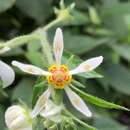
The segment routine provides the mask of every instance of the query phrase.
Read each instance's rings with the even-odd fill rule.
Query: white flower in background
[[[5,113],[5,120],[6,124],[9,129],[10,130],[32,130],[32,119],[30,113],[28,112],[22,107],[18,105],[14,105],[14,106],[9,107]]]
[[[0,59],[0,78],[2,81],[3,88],[4,87],[9,87],[7,86],[11,85],[15,78],[15,74],[12,68],[8,65],[2,61]],[[1,49],[0,50],[0,54],[2,54],[10,50],[10,48],[9,47],[5,47]]]
[[[33,113],[35,115],[39,114],[43,108],[44,108],[47,101],[48,101],[51,94],[54,89],[64,89],[73,106],[79,111],[88,117],[91,117],[92,115],[92,114],[88,108],[83,100],[74,92],[69,87],[69,83],[70,83],[72,79],[72,75],[80,73],[87,72],[91,71],[97,67],[102,63],[103,59],[103,57],[101,56],[97,57],[87,60],[79,65],[76,69],[75,67],[74,69],[69,71],[68,67],[66,65],[62,65],[61,63],[61,59],[63,51],[63,37],[62,30],[59,28],[58,28],[55,35],[54,40],[53,46],[55,59],[56,63],[49,68],[48,71],[44,71],[44,70],[38,67],[32,65],[26,64],[21,63],[17,61],[13,61],[12,64],[17,67],[21,69],[23,71],[27,73],[35,75],[46,76],[49,84],[54,87],[49,87],[43,94],[40,98],[35,107]]]
[[[15,78],[15,74],[12,68],[8,65],[7,64],[0,60],[0,78],[2,81],[2,83],[3,87],[7,87],[7,86],[11,85]]]

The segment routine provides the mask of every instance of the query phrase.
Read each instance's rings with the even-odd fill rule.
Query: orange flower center
[[[55,65],[52,65],[49,69],[49,73],[50,71],[52,75],[48,76],[47,77],[48,83],[54,85],[55,88],[58,89],[63,89],[65,86],[66,85],[71,82],[72,77],[73,76],[69,75],[69,70],[67,66],[63,65],[59,66],[59,67]]]

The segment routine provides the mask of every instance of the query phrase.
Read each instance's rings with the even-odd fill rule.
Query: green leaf
[[[68,111],[66,110],[65,112],[71,117],[72,117],[73,120],[77,122],[82,126],[88,130],[98,130],[92,126],[91,126],[85,122],[84,122],[76,117]]]
[[[102,68],[103,72],[102,70],[105,80],[105,82],[119,92],[125,94],[129,95],[130,93],[130,85],[129,87],[130,83],[130,70],[126,68],[122,65],[118,64],[109,64],[111,65],[106,65],[105,68]],[[98,80],[102,82],[103,79],[100,79]],[[107,87],[109,87],[108,85]]]
[[[72,85],[71,86],[73,89],[74,90],[85,100],[91,103],[100,107],[112,109],[116,109],[127,110],[128,112],[128,109],[122,106],[114,104],[115,103],[111,103],[102,99],[99,98],[86,93],[87,92],[84,92],[80,90]]]
[[[130,45],[122,44],[124,45],[119,44],[121,45],[115,44],[110,44],[109,46],[118,54],[125,59],[129,61],[130,61]]]
[[[124,15],[125,17],[125,15],[130,13],[130,7],[129,9],[130,3],[130,2],[126,2],[122,3],[117,2],[113,4],[108,4],[110,5],[106,4],[104,5],[101,11],[101,15],[106,27],[110,29],[115,33],[116,37],[117,39],[117,37],[120,38],[125,38],[128,34],[128,30],[125,20]]]
[[[74,10],[72,11],[71,12],[71,16],[72,16],[69,20],[64,23],[61,24],[65,25],[83,25],[88,23],[89,21],[89,17],[84,13],[80,11]]]
[[[0,105],[0,129],[3,130],[5,126],[4,125],[4,111]]]
[[[86,88],[86,86],[76,80],[75,81],[73,78],[72,83],[77,86],[82,88]]]
[[[12,7],[15,3],[15,0],[0,0],[0,12],[3,12],[7,10]]]
[[[33,90],[33,95],[32,102],[32,106],[34,106],[38,98],[43,92],[46,88],[46,83],[48,82],[45,81],[40,82],[38,84],[38,82],[34,85]]]
[[[65,45],[65,49],[75,54],[79,54],[77,55],[85,53],[97,47],[98,46],[102,45],[103,44],[104,44],[110,40],[109,38],[101,38],[97,39],[87,36],[83,35],[79,35],[71,33],[66,33],[68,32],[64,33]]]
[[[14,92],[13,90],[13,95],[12,99],[15,100],[16,100],[20,99],[24,101],[29,105],[31,106],[32,98],[32,87],[34,83],[34,79],[27,78],[23,78],[15,87]]]
[[[104,116],[98,116],[97,116],[94,121],[94,126],[100,130],[128,130],[128,128],[126,126],[122,125],[114,120],[112,118],[108,117],[105,116],[105,119]]]
[[[27,58],[31,63],[32,64],[38,66],[42,68],[45,66],[44,63],[42,54],[39,52],[34,51],[30,51],[25,54],[25,55]]]
[[[122,3],[116,2],[118,3],[112,4],[108,6],[108,4],[105,6],[104,7],[102,14],[103,15],[106,17],[112,15],[118,15],[118,14],[122,15],[130,13],[130,7],[129,9],[130,5],[130,2],[126,2]]]
[[[17,0],[16,2],[16,6],[26,14],[31,17],[35,19],[37,22],[42,23],[44,21],[45,21],[46,18],[49,17],[50,14],[52,10],[52,8],[51,4],[52,0],[46,0],[48,1],[44,0]]]
[[[27,46],[28,51],[32,51],[30,52],[34,51],[32,52],[36,51],[39,51],[41,47],[40,40],[32,40]]]
[[[33,130],[45,130],[44,126],[44,122],[43,118],[38,117],[34,119],[36,120],[34,121],[33,122],[33,126],[32,124]]]
[[[77,56],[71,54],[71,53],[64,51],[63,58],[63,63],[64,63],[69,66],[70,69],[74,69],[76,67],[81,63],[84,61],[82,60]],[[101,78],[102,76],[94,71],[92,71],[90,72],[78,74],[76,75],[79,76],[86,78]]]

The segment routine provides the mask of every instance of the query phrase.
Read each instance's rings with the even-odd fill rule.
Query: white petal
[[[54,38],[53,45],[54,49],[54,53],[56,61],[56,64],[59,65],[61,64],[61,59],[63,51],[63,37],[62,30],[59,28],[57,28]]]
[[[92,114],[89,109],[81,98],[74,92],[68,87],[65,87],[65,91],[67,94],[67,95],[69,98],[73,106],[79,111],[88,117],[91,117],[92,115]]]
[[[1,49],[0,50],[0,54],[2,54],[10,50],[10,48],[9,47],[5,47]]]
[[[40,68],[33,65],[28,64],[24,64],[17,61],[13,61],[12,64],[13,65],[17,67],[23,71],[30,74],[37,75],[49,75],[52,74],[48,72],[43,70]]]
[[[45,105],[49,98],[53,90],[50,86],[45,92],[41,95],[36,103],[36,104],[32,112],[32,116],[33,118],[37,116],[45,107]]]
[[[84,72],[88,72],[94,69],[99,66],[102,62],[103,61],[103,57],[101,56],[93,58],[92,58],[82,63],[76,68],[72,70],[69,72],[71,75]]]
[[[40,115],[47,119],[48,119],[55,122],[60,122],[61,120],[61,115],[62,105],[56,106],[58,105],[56,105],[50,100],[49,99],[46,103],[45,109],[42,111],[41,111]]]
[[[11,85],[15,78],[15,74],[12,68],[8,65],[2,61],[0,59],[0,77],[3,83],[3,87],[7,87],[7,86]]]
[[[32,125],[30,121],[31,119],[31,117],[25,109],[18,105],[14,105],[10,107],[9,107],[5,113],[5,120],[7,127],[11,130],[32,130]]]

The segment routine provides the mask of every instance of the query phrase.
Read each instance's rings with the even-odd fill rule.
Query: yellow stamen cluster
[[[63,65],[59,66],[53,65],[49,68],[49,72],[53,75],[47,76],[48,83],[53,85],[56,89],[63,89],[65,86],[66,85],[71,82],[72,78],[73,77],[69,74],[69,70],[67,66]]]

